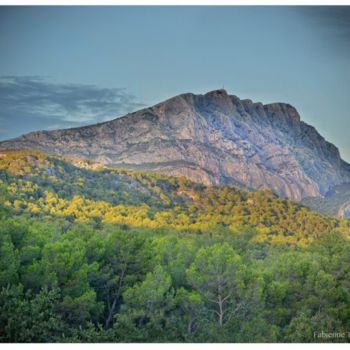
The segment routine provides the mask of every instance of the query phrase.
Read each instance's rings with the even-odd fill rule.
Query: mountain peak
[[[186,93],[183,93],[170,98],[164,102],[161,102],[156,105],[160,105],[169,101],[177,101],[184,100],[189,102],[193,101],[194,98],[201,98],[207,100],[211,100],[216,99],[220,100],[230,99],[231,96],[229,95],[225,89],[216,89],[218,90],[213,90],[206,93],[204,95],[200,94],[195,94],[190,92]]]
[[[218,89],[210,91],[205,94],[205,96],[229,96],[226,90],[222,88],[223,89]]]

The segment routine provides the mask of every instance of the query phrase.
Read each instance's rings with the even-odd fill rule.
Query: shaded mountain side
[[[15,139],[0,143],[0,150],[34,149],[53,154],[86,158],[105,165],[125,168],[151,170],[176,176],[182,175],[193,181],[208,185],[224,185],[233,184],[255,189],[267,188],[282,196],[298,201],[305,197],[317,197],[326,195],[335,186],[350,181],[350,166],[341,159],[337,148],[328,142],[311,126],[301,121],[297,110],[288,104],[278,103],[264,105],[230,95],[224,90],[216,90],[203,95],[183,94],[156,105],[108,122],[79,128],[61,130],[33,132]]]
[[[302,203],[310,208],[323,214],[328,215],[334,216],[342,218],[350,218],[350,183],[343,183],[345,184],[338,185],[333,188],[323,197],[303,198]]]

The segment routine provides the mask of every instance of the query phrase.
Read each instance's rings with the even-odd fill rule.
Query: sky
[[[56,7],[52,6],[12,7],[0,6],[0,140],[11,138],[33,130],[73,127],[109,120],[185,92],[203,93],[223,87],[231,94],[265,103],[286,102],[296,107],[304,121],[314,126],[329,141],[339,147],[341,156],[350,163],[350,7],[304,7],[270,6],[260,7],[220,6],[162,7],[114,6]]]

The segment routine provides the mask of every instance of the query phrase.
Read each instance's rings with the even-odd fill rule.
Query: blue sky
[[[296,106],[304,121],[315,126],[325,138],[338,146],[344,159],[350,161],[350,31],[350,7],[163,7],[0,7],[0,139],[10,138],[32,130],[78,126],[110,119],[184,92],[203,93],[224,86],[229,93],[265,103],[286,102]]]

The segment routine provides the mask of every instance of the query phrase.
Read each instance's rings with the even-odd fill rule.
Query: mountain
[[[0,143],[0,150],[9,150],[32,149],[62,156],[71,156],[88,159],[104,165],[133,169],[150,170],[177,176],[182,175],[194,181],[208,185],[223,185],[232,184],[254,189],[268,188],[283,197],[298,201],[306,197],[323,197],[337,186],[350,182],[350,165],[342,160],[336,147],[327,141],[311,126],[301,121],[297,110],[289,104],[281,103],[266,104],[254,103],[250,100],[242,100],[222,90],[215,90],[202,95],[188,93],[177,96],[156,105],[104,123],[72,129],[33,132],[11,140]]]

